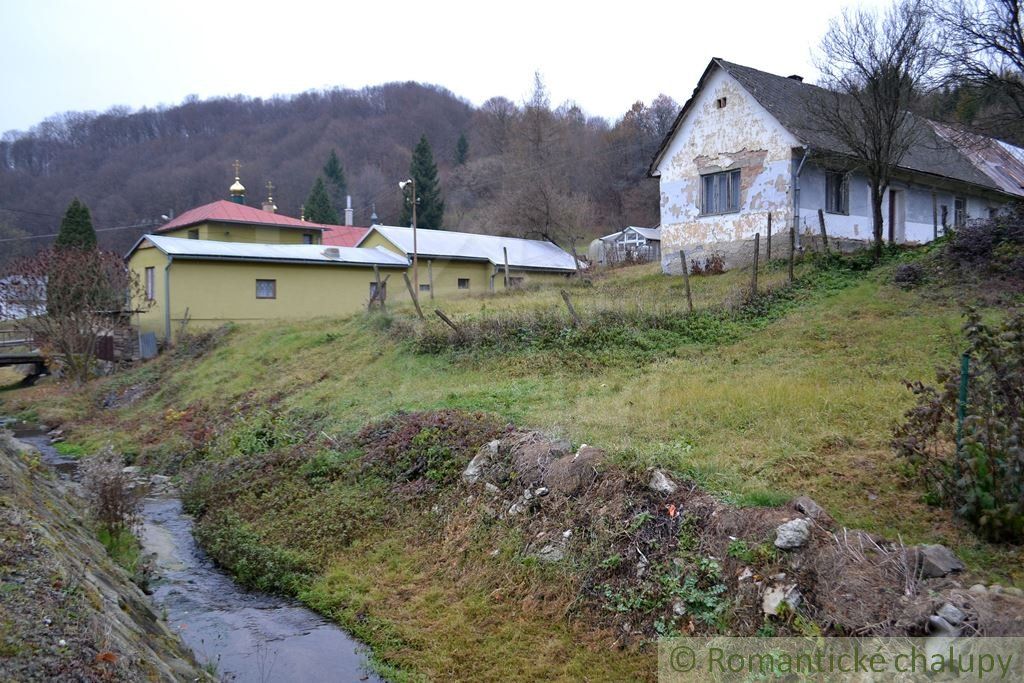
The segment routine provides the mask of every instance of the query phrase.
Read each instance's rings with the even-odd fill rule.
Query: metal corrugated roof
[[[504,265],[504,249],[508,249],[508,266],[523,269],[554,270],[572,272],[576,271],[575,258],[552,242],[441,230],[417,229],[417,252],[420,258],[431,257],[488,261],[495,265]],[[376,231],[404,252],[411,254],[413,250],[413,240],[412,229],[392,226],[374,225],[360,244]]]
[[[632,230],[636,232],[647,239],[652,240],[660,241],[660,228],[650,228],[634,226],[630,226],[625,229],[628,230]]]
[[[624,229],[599,238],[598,239],[607,241],[616,239],[628,230],[633,230],[645,238],[651,240],[660,241],[660,228],[650,228],[635,226],[628,226]]]
[[[177,258],[222,260],[295,262],[347,265],[375,265],[387,267],[408,267],[408,259],[383,247],[369,248],[339,247],[297,244],[264,244],[186,239],[149,234],[142,237],[129,255],[145,240],[164,253]]]

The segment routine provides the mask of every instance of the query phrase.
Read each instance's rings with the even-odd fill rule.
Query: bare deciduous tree
[[[32,256],[14,262],[7,267],[5,277],[0,278],[0,299],[6,303],[2,314],[31,335],[47,355],[60,362],[67,377],[78,383],[86,381],[94,370],[99,337],[113,332],[127,321],[125,315],[129,302],[145,301],[141,286],[119,255],[107,252],[64,248],[44,250]]]
[[[851,159],[868,178],[872,207],[873,236],[877,255],[881,254],[883,239],[882,202],[895,171],[912,147],[921,140],[923,122],[910,111],[932,72],[935,60],[932,45],[932,29],[920,0],[902,0],[882,14],[865,9],[848,9],[832,21],[819,49],[815,63],[822,75],[822,84],[829,92],[812,113],[821,129],[838,143],[836,151],[848,163]]]
[[[976,123],[996,134],[1008,125],[1019,128],[1024,112],[1024,25],[1022,21],[1022,3],[1018,0],[930,0],[928,8],[937,25],[939,51],[947,85],[957,88],[966,88],[969,97],[987,99],[984,113]]]

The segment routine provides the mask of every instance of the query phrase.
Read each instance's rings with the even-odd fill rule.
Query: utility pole
[[[416,192],[416,188],[415,179],[411,178],[399,183],[400,189],[404,190],[407,185],[411,185],[412,219],[413,251],[413,286],[414,298],[418,301],[419,288],[418,275],[417,220],[417,206],[418,200]]]

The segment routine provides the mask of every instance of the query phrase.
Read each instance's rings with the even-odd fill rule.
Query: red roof
[[[160,227],[155,233],[160,233],[206,222],[220,222],[263,225],[308,230],[323,230],[334,226],[330,226],[309,222],[226,200],[219,200],[189,210]]]
[[[322,235],[322,244],[331,246],[354,247],[363,237],[369,230],[369,228],[348,226],[323,226],[324,228]]]

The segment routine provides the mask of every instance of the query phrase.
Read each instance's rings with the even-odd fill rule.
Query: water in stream
[[[155,576],[151,584],[155,606],[202,663],[215,667],[220,680],[247,682],[273,682],[381,681],[368,670],[365,648],[348,636],[342,629],[291,600],[244,590],[214,564],[194,542],[191,518],[183,512],[178,497],[148,497],[143,503],[141,539],[144,553],[155,554]],[[43,461],[64,477],[73,478],[77,463],[58,454],[46,436],[29,428],[10,425],[19,439],[30,443],[41,451]]]

